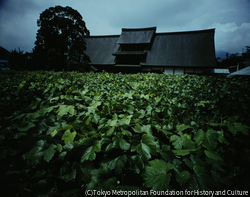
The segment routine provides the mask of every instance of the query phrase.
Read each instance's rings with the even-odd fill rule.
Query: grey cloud
[[[250,23],[250,0],[202,0],[146,0],[107,0],[103,1],[99,0],[70,0],[45,0],[41,1],[19,0],[4,0],[0,5],[0,25],[1,29],[0,36],[0,45],[10,50],[19,47],[24,50],[30,51],[34,46],[35,39],[38,28],[36,22],[41,12],[50,7],[57,5],[66,6],[70,6],[78,11],[82,15],[87,27],[90,31],[91,35],[97,35],[120,34],[122,27],[142,27],[157,26],[157,32],[182,31],[188,31],[212,28],[216,28],[215,39],[216,50],[225,50],[232,53],[236,52],[241,48],[249,44],[248,24]],[[224,31],[227,27],[227,32]]]

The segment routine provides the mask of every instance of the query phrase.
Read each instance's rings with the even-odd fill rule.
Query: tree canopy
[[[80,13],[76,10],[70,7],[55,6],[47,9],[40,14],[40,18],[36,21],[39,28],[36,37],[34,53],[34,57],[37,61],[38,65],[40,69],[44,69],[53,70],[51,69],[60,70],[64,69],[68,70],[72,70],[86,66],[90,60],[88,56],[84,52],[86,49],[86,44],[84,41],[84,37],[89,35],[90,33],[86,26]]]

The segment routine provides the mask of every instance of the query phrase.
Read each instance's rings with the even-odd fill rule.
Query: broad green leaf
[[[70,151],[71,150],[78,145],[75,144],[77,143],[67,143],[69,144],[65,144],[63,147],[63,149]]]
[[[140,98],[146,98],[144,99],[149,100],[149,95],[142,94],[141,93]]]
[[[81,166],[80,167],[82,173],[81,180],[83,180],[83,181],[88,183],[89,182],[91,181],[91,176],[92,178],[91,171],[95,169],[94,168],[93,164],[89,163],[91,164],[87,164],[87,165],[85,164]]]
[[[169,189],[169,183],[171,179],[171,173],[168,171],[174,168],[174,165],[170,163],[167,163],[162,160],[160,160],[156,159],[149,162],[150,166],[146,166],[145,168],[145,172],[143,175],[145,182],[145,186],[151,188],[155,191],[163,191]]]
[[[188,189],[189,191],[200,190],[208,190],[208,185],[209,179],[206,173],[205,168],[197,165],[196,164],[193,168],[193,172],[192,174],[185,170],[181,172],[177,175],[177,180],[183,187]]]
[[[119,140],[119,145],[122,150],[129,150],[130,146],[131,145],[127,142],[126,141],[125,139],[121,138]]]
[[[39,163],[41,158],[43,155],[42,149],[43,149],[46,143],[47,142],[43,140],[39,140],[36,144],[34,148],[33,148],[27,153],[23,156],[29,163],[34,164],[34,165]]]
[[[18,128],[19,131],[27,131],[31,128],[35,127],[36,125],[32,122],[28,122],[30,123],[26,124],[26,126],[22,128],[23,127]]]
[[[69,162],[68,161],[64,163],[60,169],[60,178],[66,181],[67,182],[72,180],[76,178],[76,169],[72,169]]]
[[[152,135],[152,130],[151,125],[146,125],[140,126],[137,122],[135,126],[136,127],[131,128],[137,133],[141,133],[144,132],[148,134]]]
[[[100,165],[104,166],[108,166],[110,169],[114,169],[115,173],[118,175],[122,173],[122,171],[126,164],[127,160],[127,159],[126,155],[121,155],[123,156],[120,156],[112,160],[105,162],[104,162]]]
[[[204,151],[208,158],[215,160],[219,160],[223,161],[222,157],[217,153],[213,151],[206,150]]]
[[[194,138],[195,142],[199,145],[204,141],[205,133],[202,129],[200,129],[195,133]]]
[[[58,129],[63,130],[69,130],[73,128],[73,126],[71,125],[66,125],[66,126],[58,128]]]
[[[120,126],[125,125],[129,125],[130,123],[130,119],[127,117],[125,117],[119,120],[119,125],[122,125]]]
[[[161,151],[160,149],[160,154],[161,154],[165,161],[170,162],[176,157],[172,150],[171,149],[170,145],[163,145]]]
[[[67,154],[66,150],[65,152],[64,150],[63,153],[62,151],[58,157],[59,159],[63,160],[64,158]]]
[[[40,110],[45,114],[51,112],[54,108],[58,107],[58,105],[54,106],[53,106]]]
[[[60,152],[62,152],[63,148],[64,147],[60,144],[57,144],[57,150]]]
[[[197,105],[197,106],[201,106],[205,107],[205,104],[209,104],[211,102],[207,100],[205,101],[200,101]]]
[[[92,143],[94,144],[86,149],[85,150],[83,156],[81,158],[81,162],[83,162],[87,160],[93,161],[94,159],[95,161],[96,156],[96,152],[100,152],[101,150],[101,144],[99,140],[96,140]]]
[[[172,130],[174,126],[173,123],[174,122],[171,122],[168,124],[166,129],[168,130]]]
[[[112,120],[107,122],[110,123],[108,125],[112,127],[114,127],[118,126],[118,119],[117,114],[114,114]]]
[[[71,133],[70,130],[66,130],[63,135],[61,139],[62,140],[64,140],[64,143],[67,144],[73,142],[76,135],[76,131],[75,131]]]
[[[218,131],[217,130],[218,138],[219,142],[221,143],[225,143],[227,145],[231,144],[224,138],[224,131],[222,130]]]
[[[93,118],[93,122],[96,124],[98,124],[99,120],[100,120],[100,116],[95,113]]]
[[[141,131],[142,127],[137,123],[136,123],[135,127],[131,128],[137,133],[141,133]]]
[[[210,150],[214,150],[216,148],[217,144],[218,136],[217,137],[217,132],[212,129],[208,129],[206,133],[205,131],[204,141],[203,144],[206,148]]]
[[[131,105],[127,105],[127,108],[123,110],[126,111],[130,114],[133,114],[134,112],[134,107]]]
[[[115,127],[117,125],[118,121],[116,120],[112,120],[110,123],[110,124],[111,127]]]
[[[53,100],[54,101],[55,101],[59,100],[59,96],[55,97],[51,99],[50,100],[51,104]],[[62,96],[60,96],[62,100],[64,97],[61,95]],[[62,97],[63,97],[63,98],[62,98]]]
[[[195,143],[187,137],[185,135],[184,136],[182,132],[178,132],[179,135],[172,135],[170,138],[170,142],[172,142],[172,143],[175,148],[175,149],[180,150],[183,148],[186,149],[194,149],[195,147]]]
[[[48,162],[51,160],[56,152],[57,145],[51,144],[49,148],[43,152],[44,160]]]
[[[139,174],[144,168],[144,163],[140,155],[136,154],[138,155],[134,155],[128,158],[128,159],[130,163],[130,164],[137,174]]]
[[[158,96],[156,97],[155,98],[156,103],[160,102],[161,98],[161,97]]]
[[[18,89],[20,89],[24,87],[26,82],[25,80],[23,81],[22,81],[18,87]]]
[[[197,181],[199,185],[199,188],[196,189],[199,190],[197,189],[202,190],[208,190],[209,187],[208,186],[209,184],[208,183],[212,180],[210,179],[209,179],[208,175],[207,175],[205,167],[197,165],[195,165],[193,169],[194,169],[194,172],[195,178]]]
[[[116,145],[112,142],[109,144],[108,144],[105,150],[105,152],[107,152],[114,148],[115,146]]]
[[[140,116],[137,118],[141,119],[145,117],[145,111],[141,109],[140,111],[139,109]]]
[[[67,182],[72,180],[76,178],[76,169],[72,169],[71,173],[67,174],[63,176],[60,177],[65,180]]]
[[[51,136],[54,137],[56,135],[58,131],[55,129],[51,132]]]
[[[183,170],[182,163],[183,163],[182,160],[176,157],[175,159],[174,157],[172,164],[174,165],[174,169],[177,174],[178,174]]]
[[[107,134],[107,136],[111,136],[114,132],[115,131],[115,127],[113,125],[112,127],[108,129]]]
[[[153,109],[150,105],[146,107],[147,114],[150,115],[151,115],[152,109]]]
[[[191,174],[187,171],[185,170],[183,171],[177,175],[176,181],[177,179],[178,183],[179,181],[182,187],[185,183],[187,183],[191,178],[192,180],[192,174]]]
[[[250,135],[249,134],[250,127],[246,125],[242,125],[244,124],[238,122],[234,122],[233,125],[229,125],[228,127],[230,132],[231,131],[235,136],[237,132],[241,132],[246,135]]]
[[[151,125],[143,125],[141,129],[141,131],[146,133],[152,135],[152,132]]]
[[[121,131],[123,135],[126,135],[132,137],[132,133],[130,131],[126,130],[121,127]]]
[[[61,117],[68,114],[69,112],[69,114],[74,115],[75,113],[74,106],[72,105],[60,105],[57,111],[55,112],[58,112],[58,116]]]
[[[90,124],[91,126],[91,120],[92,120],[91,116],[87,116],[83,119],[85,120],[85,125],[89,126]]]
[[[180,132],[181,132],[189,128],[193,128],[189,126],[184,124],[180,124],[182,125],[177,125],[176,128],[177,131]]]
[[[204,161],[202,161],[199,157],[194,155],[195,154],[191,154],[190,157],[191,162],[195,165],[200,165],[201,166],[205,165]]]
[[[173,153],[176,155],[184,156],[190,154],[191,151],[195,151],[198,149],[183,149],[181,150],[173,150]]]
[[[143,134],[142,138],[140,142],[136,147],[136,151],[142,156],[143,160],[145,160],[145,161],[150,159],[151,158],[151,154],[154,155],[156,154],[156,142],[154,141],[154,137],[148,134]]]
[[[130,148],[130,144],[127,142],[126,141],[126,140],[120,137],[116,137],[116,136],[112,138],[113,143],[109,144],[106,149],[108,151],[115,147],[118,148],[118,147],[122,149],[123,150],[127,150]]]
[[[96,101],[92,104],[94,105],[91,105],[92,110],[93,109],[98,109],[96,108],[102,104],[102,102],[98,101],[97,103]]]
[[[105,166],[99,169],[96,169],[91,171],[91,182],[88,184],[87,185],[86,189],[92,190],[97,188],[98,185],[101,185],[101,188],[99,189],[107,190],[113,188],[110,186],[115,185],[116,185],[117,181],[118,180],[114,177],[111,177],[112,173],[112,170],[107,166]],[[114,187],[113,189],[115,189]]]
[[[183,160],[187,166],[191,169],[193,169],[194,165],[193,162],[192,162],[187,158],[183,158]]]

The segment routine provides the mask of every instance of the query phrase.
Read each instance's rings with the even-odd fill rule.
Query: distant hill
[[[4,48],[0,46],[0,59],[5,60],[7,60],[10,52]]]

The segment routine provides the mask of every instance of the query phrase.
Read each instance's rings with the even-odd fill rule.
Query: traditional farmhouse
[[[108,72],[122,72],[126,73],[143,72],[163,72],[167,74],[201,73],[211,70],[216,67],[217,63],[216,64],[214,41],[214,35],[215,29],[196,31],[165,33],[156,33],[156,27],[152,27],[150,28],[129,29],[125,28],[122,29],[121,35],[105,36],[90,36],[85,38],[86,46],[87,47],[86,54],[91,58],[91,66],[100,71],[104,70]]]

